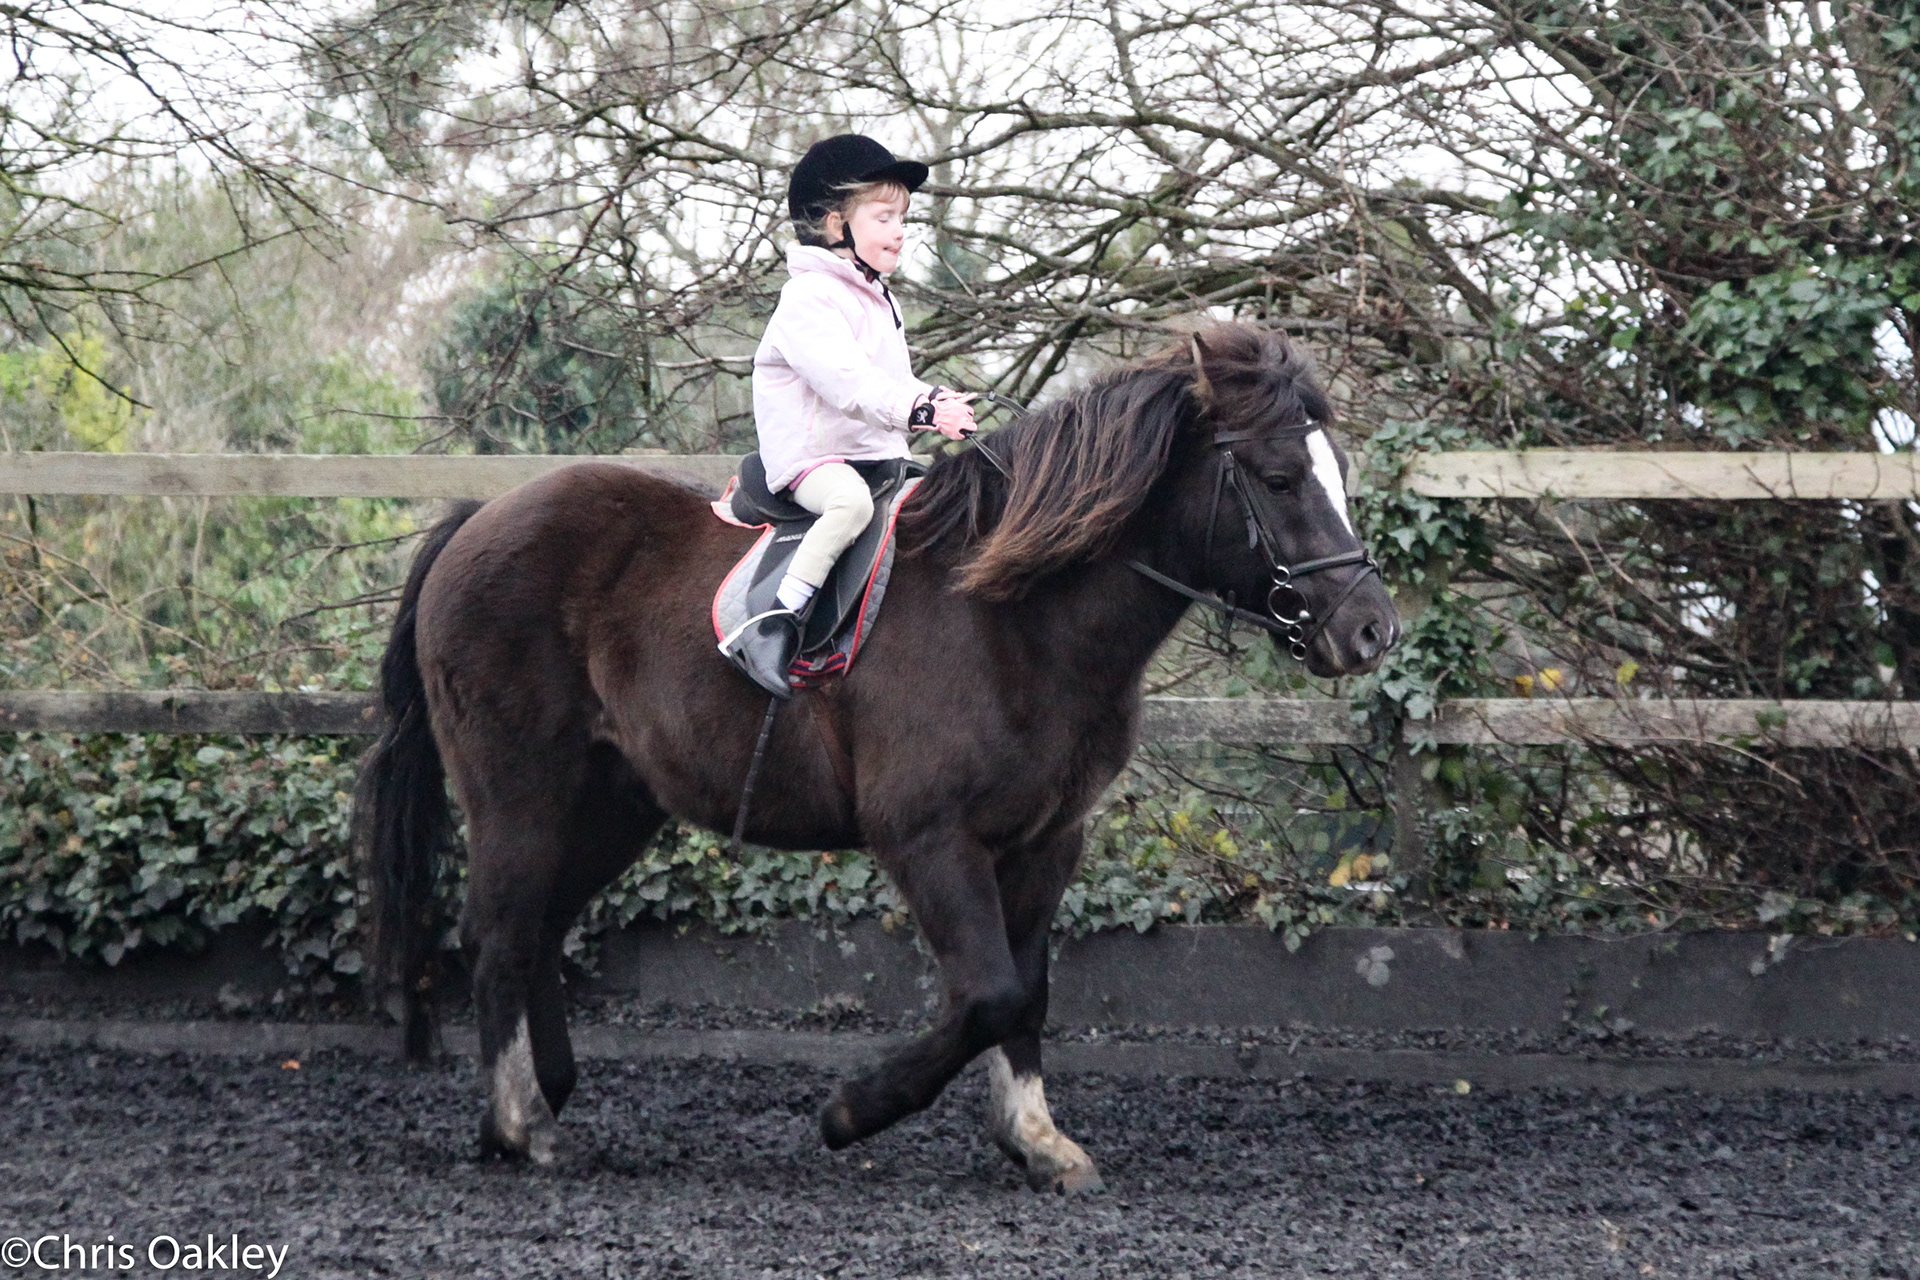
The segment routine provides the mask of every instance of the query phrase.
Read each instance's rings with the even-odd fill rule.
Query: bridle
[[[1290,564],[1281,556],[1275,536],[1253,502],[1245,469],[1230,446],[1247,441],[1304,437],[1321,428],[1316,423],[1286,428],[1215,433],[1211,444],[1220,451],[1203,548],[1202,566],[1210,564],[1223,493],[1233,492],[1247,530],[1248,550],[1259,549],[1270,567],[1271,582],[1267,592],[1265,615],[1238,607],[1230,595],[1225,600],[1176,580],[1137,560],[1129,560],[1127,565],[1160,585],[1205,606],[1286,639],[1289,653],[1297,660],[1304,660],[1312,643],[1369,573],[1378,574],[1378,565],[1365,548]],[[1323,615],[1317,618],[1297,581],[1310,575],[1351,565],[1360,565]]]
[[[1223,495],[1232,491],[1246,527],[1249,550],[1259,549],[1270,567],[1271,582],[1267,592],[1265,615],[1241,608],[1229,593],[1225,598],[1178,581],[1135,558],[1126,565],[1159,585],[1234,620],[1243,621],[1286,640],[1291,657],[1304,662],[1310,645],[1369,574],[1379,575],[1378,564],[1362,545],[1349,552],[1289,564],[1280,554],[1276,538],[1252,501],[1249,478],[1231,446],[1247,441],[1304,438],[1322,427],[1312,423],[1278,429],[1216,432],[1210,442],[1220,452],[1203,547],[1202,567],[1210,564]],[[1323,615],[1317,618],[1297,582],[1306,576],[1351,565],[1360,565]],[[975,437],[972,445],[1010,482],[1012,476],[1000,459]],[[1022,415],[1026,410],[1012,399],[989,392],[978,397]]]

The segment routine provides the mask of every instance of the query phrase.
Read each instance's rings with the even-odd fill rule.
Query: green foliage
[[[1385,578],[1403,588],[1426,589],[1442,586],[1459,569],[1486,570],[1492,547],[1488,526],[1476,504],[1460,500],[1439,499],[1400,488],[1397,482],[1406,465],[1421,453],[1472,448],[1480,444],[1462,423],[1439,419],[1407,421],[1388,420],[1367,441],[1366,468],[1351,502],[1361,530],[1380,564]]]
[[[577,294],[543,282],[525,283],[509,276],[471,296],[453,311],[445,338],[432,361],[432,384],[440,412],[459,423],[480,452],[593,453],[619,451],[644,440],[646,420],[644,384],[628,356],[619,350],[623,337],[612,315],[580,305]]]
[[[1529,177],[1494,216],[1519,253],[1489,266],[1491,293],[1533,298],[1539,323],[1491,330],[1398,377],[1431,393],[1421,435],[1449,446],[1881,451],[1915,415],[1916,264],[1908,228],[1920,131],[1915,5],[1835,6],[1830,19],[1790,5],[1735,11],[1666,0],[1603,12],[1559,0],[1531,10],[1524,42],[1582,79],[1581,106],[1533,136],[1541,149],[1517,164]],[[1546,501],[1450,504],[1453,514],[1395,510],[1378,526],[1398,580],[1421,588],[1431,602],[1378,684],[1388,707],[1415,716],[1446,692],[1625,697],[1912,699],[1920,684],[1920,543],[1911,511],[1891,503]],[[1552,908],[1551,920],[1754,920],[1764,894],[1807,905],[1781,919],[1887,923],[1908,913],[1920,857],[1920,789],[1906,753],[1780,749],[1758,742],[1714,747],[1431,748],[1428,809],[1436,907],[1479,921]]]
[[[1742,435],[1778,424],[1851,424],[1857,433],[1879,404],[1870,382],[1859,375],[1876,364],[1876,334],[1893,302],[1893,278],[1879,263],[1841,260],[1814,266],[1803,264],[1737,281],[1717,280],[1696,302],[1676,336],[1699,353],[1692,375],[1708,394],[1702,398]],[[1909,271],[1902,263],[1894,272],[1903,282]]]
[[[1380,699],[1376,712],[1392,720],[1428,721],[1442,699],[1487,694],[1492,681],[1491,656],[1505,641],[1504,629],[1470,599],[1449,588],[1454,573],[1487,570],[1491,553],[1490,531],[1477,503],[1428,497],[1401,489],[1394,483],[1408,462],[1419,453],[1461,448],[1471,440],[1462,427],[1449,423],[1387,422],[1368,441],[1368,473],[1353,502],[1361,533],[1380,560],[1383,576],[1403,595],[1410,593],[1422,604],[1380,670],[1359,687],[1358,700]]]
[[[113,964],[138,948],[198,948],[214,932],[249,917],[264,920],[290,975],[321,993],[360,971],[359,904],[363,899],[348,841],[355,744],[339,739],[251,739],[123,735],[14,735],[0,738],[0,786],[14,802],[0,811],[0,925],[10,939]],[[1259,920],[1287,930],[1294,946],[1314,924],[1373,921],[1391,908],[1388,895],[1329,886],[1328,873],[1352,858],[1354,823],[1341,820],[1236,831],[1206,795],[1128,790],[1093,822],[1086,858],[1063,903],[1055,928],[1073,934],[1176,922],[1207,923]],[[749,932],[793,916],[835,924],[876,915],[890,928],[907,924],[907,909],[868,852],[782,851],[748,846],[738,861],[726,857],[723,837],[671,825],[627,872],[592,903],[566,943],[570,956],[591,965],[598,936],[642,919],[703,923],[725,933]]]
[[[365,687],[389,624],[370,607],[341,608],[342,602],[382,597],[402,568],[400,560],[415,520],[405,503],[382,500],[345,500],[323,505],[291,499],[141,500],[72,497],[0,507],[0,554],[0,681],[28,688],[92,682],[118,686],[236,688]]]
[[[574,273],[546,279],[511,270],[466,295],[450,308],[442,337],[424,363],[440,415],[478,452],[609,453],[638,448],[676,451],[726,451],[751,434],[751,417],[741,379],[718,377],[723,363],[685,345],[686,333],[637,335],[629,331],[623,296],[610,296],[606,283]],[[708,343],[725,340],[710,322],[697,330]],[[748,314],[745,327],[757,332],[765,314]],[[705,388],[691,409],[685,399]],[[734,373],[744,370],[744,361],[733,362]]]
[[[112,312],[72,319],[0,353],[0,446],[13,450],[392,452],[415,444],[420,396],[357,329],[365,319],[389,341],[387,305],[420,243],[403,218],[379,244],[337,245],[332,259],[264,207],[204,180],[122,178],[103,182],[96,198],[143,212],[117,229],[112,252],[152,268],[181,256],[219,265],[152,285],[139,328],[119,327]],[[365,681],[367,649],[385,620],[347,602],[383,598],[404,566],[401,540],[415,531],[415,512],[403,502],[266,499],[162,500],[0,496],[0,682],[22,685],[281,687]],[[268,238],[254,253],[228,259],[225,251],[251,234]]]
[[[776,919],[799,917],[837,924],[876,914],[888,920],[905,919],[904,906],[869,855],[863,851],[799,852],[747,847],[738,862],[726,858],[726,839],[710,832],[671,825],[626,873],[594,900],[568,940],[569,954],[587,955],[594,935],[644,919],[671,921],[699,920],[725,933],[751,932]]]
[[[357,889],[349,861],[347,788],[351,785],[351,745],[336,739],[267,740],[124,736],[60,737],[0,736],[0,788],[9,798],[0,809],[0,925],[15,943],[44,943],[60,953],[115,962],[141,946],[198,947],[215,931],[254,913],[270,922],[270,939],[292,974],[324,993],[337,977],[359,973]]]
[[[134,423],[134,409],[124,392],[102,383],[108,355],[105,342],[91,335],[75,334],[13,351],[0,351],[0,416],[5,418],[6,447],[17,449],[47,438],[67,440],[82,450],[120,452],[128,449]]]

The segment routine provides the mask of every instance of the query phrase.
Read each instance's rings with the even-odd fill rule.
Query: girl
[[[797,548],[777,593],[778,607],[747,621],[721,648],[767,691],[782,699],[792,695],[787,673],[799,643],[801,615],[842,551],[866,528],[873,510],[867,483],[849,462],[907,457],[907,432],[929,428],[957,441],[975,427],[969,397],[913,378],[901,317],[884,280],[899,264],[909,197],[928,177],[927,165],[899,160],[873,139],[848,133],[814,144],[795,168],[787,198],[798,241],[787,249],[788,280],[755,357],[753,383],[756,430],[770,490],[819,515]]]

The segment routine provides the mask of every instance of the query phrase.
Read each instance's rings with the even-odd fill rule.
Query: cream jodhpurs
[[[873,516],[873,502],[866,482],[851,466],[843,462],[827,462],[811,470],[790,490],[796,502],[819,517],[804,535],[790,563],[787,575],[818,589],[842,552],[864,531]]]

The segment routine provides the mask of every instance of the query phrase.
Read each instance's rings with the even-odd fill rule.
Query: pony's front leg
[[[1076,1143],[1058,1130],[1047,1105],[1039,1060],[1037,1035],[1031,1037],[1031,1061],[1023,1067],[1014,1065],[1016,1055],[1024,1059],[1030,1055],[1019,1050],[1010,1053],[1007,1046],[996,1047],[987,1054],[989,1076],[988,1131],[996,1145],[1024,1170],[1029,1186],[1035,1190],[1064,1193],[1100,1190],[1104,1185],[1093,1159]]]
[[[997,1146],[1024,1169],[1029,1185],[1037,1191],[1073,1192],[1098,1190],[1103,1184],[1094,1162],[1078,1144],[1057,1130],[1048,1108],[1042,1076],[1041,1036],[1049,1007],[1049,931],[1061,896],[1077,864],[1084,837],[1077,823],[1071,830],[1003,858],[997,873],[1010,949],[1028,1002],[1007,1038],[987,1054],[989,1078],[988,1131]]]
[[[835,1150],[877,1133],[907,1115],[924,1109],[973,1058],[1010,1035],[1030,1001],[1008,945],[993,857],[985,847],[957,829],[945,828],[881,852],[881,859],[905,898],[938,963],[947,988],[947,1010],[931,1030],[888,1057],[872,1072],[842,1083],[820,1116],[823,1138]]]

